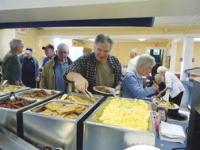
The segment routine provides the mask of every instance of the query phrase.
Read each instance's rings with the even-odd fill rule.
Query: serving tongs
[[[0,88],[2,88],[7,84],[8,80],[5,80],[1,83]]]
[[[10,101],[13,101],[18,99],[13,91],[12,93],[11,91],[9,98]]]
[[[63,100],[65,100],[68,96],[68,94],[63,94],[60,99]]]
[[[92,93],[87,90],[86,90],[84,94],[85,94],[85,96],[89,98],[90,99],[92,100],[90,101],[96,102],[96,98],[95,97]]]

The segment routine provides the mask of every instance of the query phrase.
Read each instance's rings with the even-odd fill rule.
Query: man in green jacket
[[[19,54],[22,53],[23,47],[23,42],[20,40],[18,39],[14,39],[10,41],[10,50],[5,56],[2,63],[2,66],[3,80],[8,80],[9,85],[10,84],[17,85],[22,85],[21,78],[21,66],[20,61],[18,57]]]
[[[66,91],[67,87],[66,83],[64,79],[64,75],[67,69],[72,63],[71,59],[68,57],[69,51],[69,49],[67,45],[63,43],[62,43],[58,45],[56,53],[56,56],[50,60],[46,63],[43,69],[42,76],[41,74],[40,88],[57,90],[60,91]]]

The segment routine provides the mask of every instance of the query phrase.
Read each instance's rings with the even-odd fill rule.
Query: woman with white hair
[[[158,88],[156,84],[152,84],[154,85],[151,87],[144,87],[143,76],[148,76],[151,71],[153,67],[155,64],[155,59],[151,56],[147,54],[142,54],[144,55],[140,55],[137,60],[135,66],[131,72],[127,72],[122,82],[122,95],[123,97],[132,98],[145,99],[149,99],[148,96],[152,95],[156,92]]]
[[[161,92],[159,93],[161,94],[166,91],[170,92],[169,93],[169,101],[170,101],[180,106],[183,94],[185,90],[184,86],[183,85],[179,79],[178,79],[176,75],[175,75],[171,72],[165,67],[163,66],[161,66],[157,68],[157,73],[163,76],[164,77],[165,85],[166,83],[166,88]],[[177,112],[170,115],[170,117],[181,120],[185,119],[185,117],[179,114],[178,113],[178,109]]]

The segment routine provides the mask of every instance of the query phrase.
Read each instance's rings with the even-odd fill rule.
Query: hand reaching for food
[[[88,81],[83,77],[81,76],[75,79],[75,88],[81,92],[84,93],[86,93],[88,86]]]

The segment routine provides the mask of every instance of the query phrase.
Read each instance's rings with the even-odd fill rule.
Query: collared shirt
[[[122,82],[122,95],[123,97],[132,98],[144,99],[148,99],[147,97],[150,95],[154,94],[156,91],[156,89],[152,87],[144,87],[143,78],[135,71],[131,72],[127,72]]]
[[[16,84],[17,82],[21,82],[21,64],[17,55],[10,51],[6,54],[6,55],[3,60],[2,66],[3,78],[4,80],[8,80],[9,84]]]
[[[49,89],[56,90],[56,83],[55,70],[55,66],[58,59],[56,55],[54,58],[53,58],[45,65],[41,75],[40,87],[45,89]],[[67,59],[68,65],[71,65],[72,63],[71,59],[68,56]],[[63,83],[66,84],[67,84],[67,82]]]
[[[66,60],[65,62],[61,62],[57,61],[55,64],[55,76],[56,90],[61,91],[65,91],[66,85],[64,80],[64,76],[65,72],[67,69],[68,65],[68,61]]]
[[[89,83],[89,90],[92,91],[93,86],[96,86],[96,82],[97,68],[96,70],[97,61],[94,53],[92,53],[85,56],[83,56],[78,59],[70,66],[66,72],[67,75],[70,72],[75,72],[80,73],[83,77],[87,79]],[[108,58],[108,62],[111,67],[112,67],[114,74],[114,83],[113,87],[117,86],[117,85],[121,79],[122,74],[121,69],[121,65],[119,61],[116,57],[112,56],[109,56]]]

